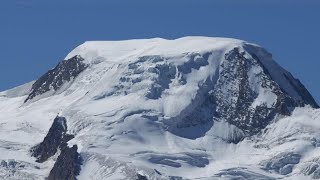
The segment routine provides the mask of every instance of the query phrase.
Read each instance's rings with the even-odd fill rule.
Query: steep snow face
[[[243,41],[224,38],[188,37],[175,40],[155,39],[106,42],[86,42],[75,49],[55,68],[44,75],[31,86],[27,85],[15,91],[0,92],[0,144],[13,144],[15,148],[10,149],[0,146],[1,151],[8,153],[21,164],[27,164],[26,168],[14,169],[21,174],[26,173],[34,179],[48,177],[51,169],[65,163],[60,163],[69,151],[76,156],[76,150],[84,161],[78,179],[172,179],[187,178],[218,179],[240,177],[255,179],[259,178],[270,179],[298,174],[307,175],[312,170],[300,166],[307,156],[304,149],[316,152],[318,148],[307,144],[317,140],[308,137],[316,136],[318,116],[314,120],[315,127],[301,132],[301,136],[296,134],[300,127],[305,127],[308,122],[302,122],[303,117],[317,112],[311,108],[318,106],[310,94],[299,81],[295,79],[286,71],[275,63],[270,54],[260,47]],[[37,163],[35,158],[30,157],[29,150],[39,144],[50,147],[45,138],[57,114],[66,120],[69,134],[75,137],[68,142],[69,147],[57,150],[58,144],[53,146],[53,153],[45,153],[44,163]],[[279,139],[273,135],[286,130],[294,138],[292,141]],[[6,174],[11,173],[12,169],[0,169]],[[299,150],[290,148],[301,142]],[[7,96],[8,92],[18,92],[13,96]],[[290,147],[278,143],[273,140],[277,139]],[[286,129],[289,120],[291,124],[292,129]],[[268,151],[270,146],[280,151]],[[276,166],[270,164],[278,164],[281,160],[282,165]],[[50,133],[53,137],[62,135]],[[53,173],[51,177],[56,177],[57,173]],[[22,136],[27,138],[14,138]]]

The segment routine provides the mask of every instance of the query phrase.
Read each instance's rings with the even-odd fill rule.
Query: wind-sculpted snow
[[[187,37],[175,40],[155,39],[106,42],[86,42],[75,49],[54,69],[45,74],[30,87],[30,84],[11,90],[0,93],[0,161],[11,159],[26,166],[15,168],[0,167],[0,172],[10,179],[18,179],[25,176],[29,179],[43,179],[47,177],[53,180],[65,177],[89,180],[116,179],[146,179],[150,180],[167,179],[244,179],[315,178],[319,177],[318,163],[320,142],[320,113],[314,100],[302,84],[274,62],[270,54],[260,47],[243,41],[223,38]],[[65,123],[57,124],[58,131],[56,144],[50,144],[46,136],[51,133],[50,126],[57,115],[65,118]],[[45,158],[38,159],[30,156],[29,150],[39,144],[44,144]],[[60,134],[75,136],[66,140],[62,140]]]

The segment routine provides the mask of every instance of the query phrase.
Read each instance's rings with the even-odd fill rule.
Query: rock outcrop
[[[66,134],[67,128],[66,119],[63,117],[59,117],[59,116],[54,119],[54,120],[52,125],[43,141],[38,145],[34,147],[31,149],[32,155],[32,156],[37,158],[37,162],[41,163],[47,160],[51,157],[56,154],[58,150],[61,146],[62,145],[74,137],[71,136]]]
[[[80,174],[82,160],[78,152],[77,151],[78,149],[76,145],[72,146],[71,148],[66,145],[61,148],[61,152],[53,168],[50,172],[48,179],[49,180],[77,180],[76,176]]]
[[[27,102],[36,97],[42,95],[46,93],[52,93],[48,95],[50,95],[54,94],[57,91],[65,85],[66,85],[66,83],[71,81],[75,78],[83,71],[87,68],[87,66],[83,61],[84,59],[80,56],[75,56],[70,59],[62,61],[53,69],[49,71],[39,78],[32,86],[31,91],[27,98],[24,102]]]

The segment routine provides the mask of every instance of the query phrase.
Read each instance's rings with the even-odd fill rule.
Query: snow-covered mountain
[[[272,55],[260,46],[239,40],[223,38],[193,37],[186,37],[177,40],[153,39],[118,41],[86,42],[70,52],[64,60],[37,80],[7,91],[0,92],[0,179],[19,179],[80,180],[129,179],[138,180],[179,179],[314,179],[320,179],[320,113],[319,106],[302,83],[281,67],[272,59]]]

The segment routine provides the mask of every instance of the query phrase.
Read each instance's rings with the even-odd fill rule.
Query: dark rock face
[[[217,109],[219,116],[225,119],[230,123],[245,131],[250,131],[257,132],[259,127],[266,126],[267,122],[262,120],[261,121],[261,117],[253,118],[253,116],[266,116],[270,112],[266,107],[261,108],[261,112],[257,113],[260,110],[250,109],[250,107],[253,102],[259,95],[250,88],[248,78],[248,73],[251,67],[257,65],[255,61],[248,61],[244,56],[244,54],[240,53],[239,49],[235,49],[227,54],[226,54],[224,63],[221,65],[222,69],[220,73],[220,77],[214,90],[214,94],[213,95],[216,100],[218,106]],[[248,130],[250,126],[251,130]]]
[[[75,145],[71,148],[69,148],[66,143],[61,149],[61,153],[58,158],[54,166],[49,175],[48,180],[76,180],[76,176],[80,174],[81,167],[82,163],[82,159],[77,151],[77,146]]]
[[[218,115],[218,117],[224,119],[231,124],[234,125],[240,129],[248,136],[256,134],[266,127],[277,114],[290,115],[294,108],[303,106],[307,104],[314,107],[318,107],[314,100],[310,94],[299,81],[296,80],[291,77],[287,77],[289,82],[295,85],[297,91],[301,94],[302,100],[292,97],[280,87],[280,85],[275,82],[268,71],[263,65],[258,57],[253,54],[249,54],[254,58],[248,58],[247,52],[240,52],[239,48],[236,48],[225,55],[225,60],[221,66],[222,71],[220,73],[220,77],[214,89],[213,98],[215,99],[217,107],[216,111]],[[266,102],[263,103],[256,106],[252,106],[254,102],[258,97],[259,95],[251,86],[252,83],[260,85],[264,89],[273,93],[276,97],[276,101],[271,108]],[[250,82],[249,72],[259,69],[263,69],[253,77],[256,82],[252,82],[252,76]],[[268,101],[265,98],[264,101]]]
[[[83,71],[87,68],[87,65],[83,62],[83,58],[79,56],[74,56],[73,58],[61,62],[53,69],[49,71],[39,78],[32,86],[31,92],[25,101],[26,102],[34,98],[35,97],[43,94],[50,91],[56,91],[60,89],[64,84],[65,82],[69,82],[75,78]]]
[[[47,135],[44,139],[43,142],[36,146],[31,149],[32,155],[37,158],[37,162],[41,163],[44,162],[57,153],[59,148],[61,152],[54,166],[49,175],[48,180],[75,180],[77,175],[79,175],[80,171],[80,167],[82,163],[82,160],[77,150],[78,149],[76,145],[70,148],[67,143],[67,142],[75,137],[66,133],[67,129],[66,118],[62,117],[56,117]]]
[[[54,155],[55,155],[59,147],[65,142],[73,138],[71,136],[66,134],[67,128],[66,119],[63,117],[56,117],[47,135],[42,142],[38,145],[32,148],[31,153],[32,151],[32,156],[36,157],[38,162],[42,163],[43,162],[47,160]]]

